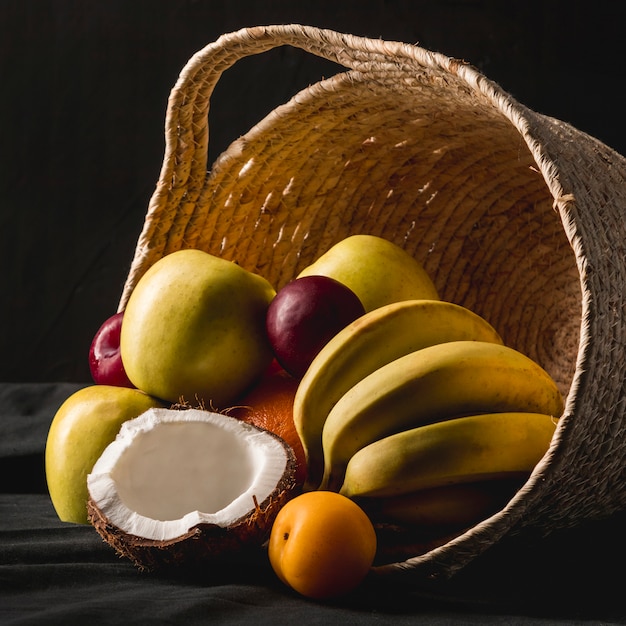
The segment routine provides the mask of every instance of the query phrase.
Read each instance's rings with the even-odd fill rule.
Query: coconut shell
[[[106,516],[90,496],[87,503],[88,519],[98,533],[120,556],[128,558],[142,571],[193,569],[197,567],[242,555],[263,545],[269,537],[274,520],[282,506],[299,492],[300,488],[295,479],[297,464],[293,449],[283,440],[273,433],[269,433],[284,445],[288,457],[285,471],[273,492],[260,504],[253,500],[249,513],[227,527],[206,523],[197,524],[180,536],[170,540],[161,541],[129,534],[109,521]]]

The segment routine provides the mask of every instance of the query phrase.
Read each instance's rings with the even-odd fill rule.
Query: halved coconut
[[[197,409],[150,409],[139,417],[124,423],[115,441],[105,449],[87,479],[89,495],[88,508],[89,519],[104,540],[143,569],[155,569],[162,566],[198,564],[254,545],[260,546],[268,536],[273,521],[280,507],[292,496],[295,489],[295,457],[290,446],[274,434],[225,415]]]

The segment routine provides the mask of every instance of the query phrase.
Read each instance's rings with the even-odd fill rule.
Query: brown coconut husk
[[[287,456],[286,468],[275,488],[261,503],[253,496],[248,513],[228,526],[206,523],[194,525],[181,535],[169,540],[156,540],[131,534],[113,524],[90,493],[87,504],[88,519],[98,533],[120,556],[128,558],[142,571],[184,571],[188,573],[234,559],[244,559],[252,553],[260,549],[269,538],[273,522],[280,509],[301,490],[295,479],[297,463],[293,450],[283,439],[268,431],[264,431],[268,436],[272,436],[282,444]]]

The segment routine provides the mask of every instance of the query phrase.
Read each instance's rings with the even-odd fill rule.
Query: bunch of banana
[[[529,357],[505,345],[497,333],[487,322],[464,307],[443,301],[416,300],[398,303],[372,311],[344,329],[319,353],[301,382],[294,402],[294,421],[307,455],[309,478],[307,488],[329,489],[370,504],[381,516],[403,523],[428,520],[468,522],[489,512],[525,480],[547,450],[564,406],[560,391],[548,373]]]
[[[394,360],[361,380],[344,394],[327,415],[322,434],[324,462],[324,472],[321,488],[339,491],[343,482],[345,469],[351,458],[361,449],[378,440],[393,434],[450,419],[486,413],[538,413],[559,417],[563,409],[562,397],[553,379],[536,362],[508,346],[480,341],[454,341],[424,348]]]
[[[313,361],[300,383],[294,401],[294,422],[307,457],[308,488],[312,489],[318,487],[322,479],[324,464],[322,433],[327,417],[333,407],[346,392],[363,379],[383,366],[403,356],[426,347],[453,341],[468,340],[503,344],[502,339],[497,332],[486,320],[464,307],[449,302],[434,300],[409,300],[386,305],[367,313],[345,328],[329,341]]]

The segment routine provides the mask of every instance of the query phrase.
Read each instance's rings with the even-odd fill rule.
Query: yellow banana
[[[463,483],[474,482],[496,478],[514,477],[530,473],[546,452],[555,430],[556,420],[550,415],[525,412],[507,412],[466,416],[415,428],[388,436],[360,449],[349,461],[340,493],[352,498],[397,496],[425,489]]]
[[[399,358],[380,368],[359,382],[341,397],[327,417],[322,434],[324,461],[324,473],[321,488],[336,490],[341,484],[345,467],[352,456],[361,448],[391,434],[426,424],[470,414],[512,411],[537,412],[559,417],[563,410],[563,399],[555,383],[546,371],[530,358],[510,347],[486,342],[456,341],[428,347]]]
[[[321,479],[323,468],[322,445],[322,429],[327,416],[333,406],[351,387],[383,365],[418,349],[445,342],[460,340],[477,340],[502,344],[502,340],[497,332],[486,320],[464,307],[449,302],[434,300],[410,300],[387,305],[367,313],[338,333],[321,351],[314,360],[299,385],[294,402],[294,423],[306,453],[310,486],[314,488]]]
[[[499,478],[477,482],[455,484],[429,488],[397,496],[361,498],[356,500],[374,522],[417,527],[422,530],[439,534],[443,532],[472,526],[503,508],[527,478],[528,473],[524,473],[518,478]]]

